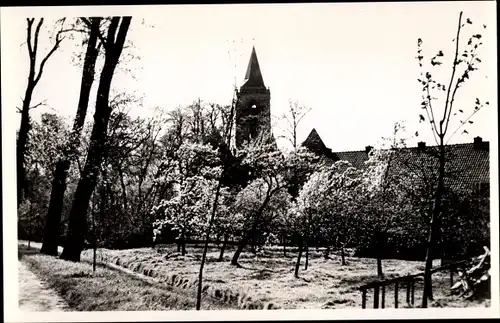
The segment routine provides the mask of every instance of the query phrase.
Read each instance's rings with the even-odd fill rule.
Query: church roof
[[[338,157],[333,154],[331,150],[332,149],[327,148],[315,128],[314,127],[306,139],[301,145],[316,153],[323,155],[328,158],[334,161],[338,161]]]
[[[326,147],[324,143],[315,128],[313,128],[310,133],[306,139],[302,144],[304,146],[310,149],[317,149],[324,150]]]
[[[253,47],[251,55],[246,72],[244,81],[242,87],[265,87],[262,75],[257,57],[255,47]]]

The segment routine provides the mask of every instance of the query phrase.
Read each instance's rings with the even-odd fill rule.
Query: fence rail
[[[373,308],[377,309],[378,307],[385,308],[386,306],[386,287],[394,284],[394,307],[398,309],[399,303],[399,288],[406,288],[406,300],[407,304],[413,307],[415,302],[415,283],[423,281],[424,272],[415,274],[397,277],[390,279],[374,281],[363,285],[358,288],[361,292],[362,296],[362,308],[365,309],[367,304],[367,294],[369,290],[373,289]],[[478,261],[479,257],[475,257],[470,259],[451,263],[432,269],[431,274],[447,270],[450,270],[450,287],[453,286],[453,274],[456,269]]]

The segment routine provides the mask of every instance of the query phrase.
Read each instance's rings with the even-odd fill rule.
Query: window
[[[253,114],[258,113],[259,107],[258,102],[256,100],[252,99],[249,103],[248,105],[248,109],[249,109],[251,114]]]

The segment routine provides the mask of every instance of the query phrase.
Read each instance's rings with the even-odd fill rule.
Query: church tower
[[[267,134],[271,136],[270,90],[265,86],[255,50],[255,47],[253,47],[243,84],[237,92],[237,99],[235,113],[235,143],[236,147],[241,147],[244,142],[249,142],[262,134]]]

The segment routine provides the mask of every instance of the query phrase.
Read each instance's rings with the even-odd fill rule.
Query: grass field
[[[101,266],[93,273],[91,264],[87,262],[75,263],[62,260],[57,258],[39,254],[38,249],[29,248],[19,244],[18,254],[21,261],[37,276],[47,282],[48,286],[55,290],[68,305],[70,311],[131,311],[138,310],[142,311],[165,310],[189,310],[195,308],[195,297],[194,293],[163,284],[149,283],[143,280],[137,279],[118,271]],[[205,299],[203,303],[203,309],[232,309],[226,304]]]
[[[241,295],[286,309],[354,308],[361,308],[361,293],[357,288],[363,284],[376,280],[376,265],[374,259],[347,257],[347,266],[340,265],[340,257],[332,255],[330,260],[325,260],[320,252],[312,251],[309,263],[309,269],[303,270],[304,259],[303,259],[299,278],[294,278],[294,265],[297,257],[284,258],[282,253],[275,252],[260,256],[255,256],[250,253],[243,253],[240,259],[241,268],[232,267],[229,262],[233,250],[228,250],[223,262],[217,262],[218,250],[214,248],[209,252],[204,273],[204,283],[214,294],[226,299],[225,293]],[[116,264],[147,275],[167,280],[183,278],[187,285],[195,288],[201,254],[201,249],[189,247],[187,256],[180,256],[176,251],[174,245],[159,249],[148,248],[124,250],[115,250],[99,249],[98,259]],[[450,282],[448,272],[433,274],[435,300],[429,305],[436,307],[489,307],[489,300],[475,301],[467,301],[449,295]],[[423,271],[423,262],[396,260],[383,260],[385,276],[390,278]],[[386,292],[386,307],[392,307],[394,302],[394,291],[389,288]],[[422,283],[416,285],[415,294],[415,305],[420,305],[422,294]],[[400,290],[398,299],[401,307],[405,307],[405,292]],[[82,253],[87,258],[91,257],[91,249]],[[368,295],[368,307],[372,296]],[[437,260],[435,266],[440,265]]]

